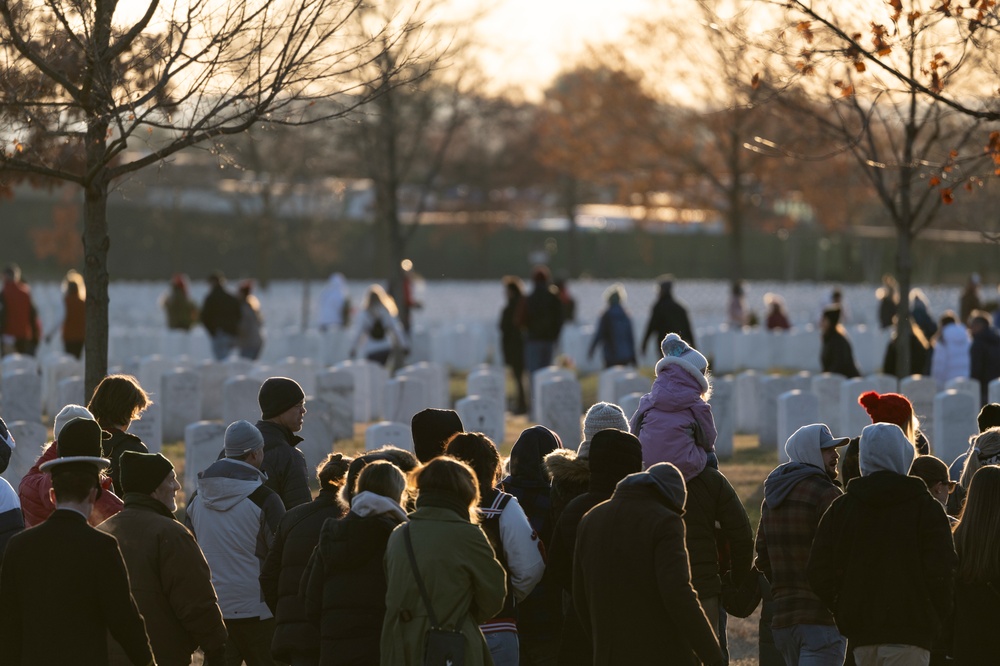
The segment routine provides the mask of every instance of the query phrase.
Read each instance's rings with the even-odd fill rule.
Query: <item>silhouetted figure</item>
[[[213,356],[220,361],[226,359],[236,346],[241,315],[241,304],[239,299],[225,289],[225,279],[221,272],[215,272],[209,277],[210,291],[203,304],[201,312],[201,321],[211,337]]]
[[[79,359],[81,357],[85,339],[86,321],[86,290],[82,275],[73,269],[66,273],[63,285],[64,318],[61,327],[62,340],[65,352]]]
[[[970,350],[970,376],[980,381],[981,399],[981,405],[985,405],[987,401],[989,382],[1000,376],[1000,331],[991,326],[988,313],[980,310],[973,310],[970,319],[970,328],[972,339]]]
[[[0,356],[16,353],[34,356],[41,337],[41,327],[37,312],[28,285],[22,281],[20,268],[14,263],[5,268],[3,288],[0,292]]]
[[[199,313],[197,305],[190,297],[188,293],[188,280],[186,275],[178,273],[172,278],[169,292],[163,297],[161,304],[165,312],[168,329],[188,331],[199,319]]]
[[[530,378],[534,372],[552,364],[555,349],[564,319],[564,307],[556,287],[550,284],[550,275],[547,267],[541,266],[535,269],[533,276],[533,292],[526,298],[520,323],[526,334],[525,351],[525,366]]]
[[[254,360],[259,358],[264,342],[262,329],[263,325],[259,301],[252,293],[253,284],[251,280],[244,280],[239,287],[239,294],[241,313],[238,331],[238,347],[240,356],[247,359]]]
[[[523,289],[519,278],[512,276],[508,276],[503,279],[506,297],[506,304],[502,311],[499,324],[501,339],[501,346],[505,365],[510,368],[514,381],[517,396],[516,401],[515,413],[522,414],[527,411],[527,403],[524,383],[525,353],[524,333],[518,323],[519,313],[525,307]]]
[[[898,290],[896,280],[889,274],[883,276],[882,281],[882,286],[876,292],[876,296],[879,300],[879,308],[878,310],[879,322],[882,329],[887,329],[893,325],[893,321],[897,313],[898,299]]]
[[[651,310],[648,324],[641,345],[641,352],[645,353],[650,338],[654,338],[654,343],[658,345],[668,333],[675,332],[691,346],[696,347],[694,336],[686,308],[673,297],[672,291],[674,279],[672,275],[660,276],[659,283],[659,295]]]
[[[840,322],[841,312],[840,307],[830,306],[824,310],[821,320],[822,347],[821,352],[821,363],[823,372],[837,373],[849,378],[858,377],[860,374],[855,363],[851,346],[846,335],[846,331]]]
[[[765,323],[767,330],[771,331],[776,330],[789,330],[791,326],[783,300],[779,295],[769,293],[764,295],[764,301],[767,308],[767,314]]]
[[[624,306],[627,297],[623,284],[614,284],[605,293],[607,307],[600,317],[587,356],[591,357],[599,344],[602,348],[605,368],[619,365],[636,365],[634,336],[631,318]]]
[[[972,273],[969,278],[960,297],[959,310],[960,318],[963,323],[969,323],[971,317],[973,312],[982,308],[982,304],[979,293],[980,278],[978,273]]]

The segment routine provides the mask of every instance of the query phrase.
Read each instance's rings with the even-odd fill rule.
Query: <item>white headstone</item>
[[[865,392],[876,390],[875,383],[868,378],[853,378],[845,381],[841,386],[841,408],[840,431],[833,434],[839,437],[859,437],[863,428],[872,423],[870,416],[858,402],[858,398]]]
[[[620,400],[625,396],[634,393],[648,393],[651,389],[651,380],[635,372],[631,372],[625,375],[620,376],[615,380],[613,393],[615,398],[609,402],[620,405]]]
[[[936,395],[934,402],[934,426],[932,443],[935,455],[949,464],[961,454],[968,451],[970,438],[978,433],[977,417],[979,409],[979,398],[967,392],[950,389]]]
[[[320,398],[309,396],[306,400],[307,413],[303,421],[303,428],[296,434],[304,440],[297,445],[306,459],[307,472],[310,480],[315,477],[315,470],[325,457],[333,451],[334,439],[334,407]]]
[[[329,405],[331,433],[333,441],[339,441],[353,438],[354,432],[354,375],[348,371],[333,368],[317,373],[316,380],[317,393],[316,397]]]
[[[367,451],[373,450],[389,444],[413,453],[414,449],[410,427],[406,424],[383,421],[369,426],[365,432],[365,447]]]
[[[163,419],[163,408],[161,403],[154,401],[142,414],[139,419],[135,420],[129,425],[128,432],[138,437],[147,447],[150,453],[157,453],[161,452],[164,439],[163,430],[164,426]],[[169,441],[176,441],[181,438],[176,438]],[[184,423],[185,428],[188,423]]]
[[[6,422],[21,421],[27,421],[33,423],[41,423],[42,399],[41,376],[36,372],[19,370],[20,371],[5,372],[0,379],[0,413]]]
[[[190,424],[185,429],[185,454],[184,485],[186,495],[189,499],[197,487],[198,474],[206,469],[217,460],[220,453],[224,449],[225,433],[227,425],[215,422],[202,421]]]
[[[502,410],[494,398],[479,396],[471,396],[459,400],[456,404],[456,410],[467,432],[481,432],[491,439],[498,448],[503,446],[504,440],[504,422]]]
[[[634,374],[634,369],[626,366],[614,366],[601,371],[598,377],[598,393],[597,398],[599,402],[605,402],[616,403],[617,396],[616,394],[615,385],[619,378]]]
[[[579,382],[574,379],[556,375],[545,378],[538,382],[536,390],[539,404],[538,423],[547,427],[559,435],[564,447],[576,449],[581,441],[582,396]]]
[[[223,420],[223,387],[226,380],[235,375],[230,374],[231,364],[209,361],[205,361],[197,367],[197,371],[201,378],[201,415],[204,420]]]
[[[534,372],[530,379],[531,383],[531,405],[533,417],[537,420],[541,412],[541,407],[539,386],[547,380],[558,377],[570,380],[576,380],[575,373],[565,368],[554,366],[548,366]]]
[[[720,459],[725,460],[732,458],[734,453],[734,442],[736,415],[735,404],[735,381],[728,377],[718,377],[713,380],[713,390],[709,402],[712,408],[713,416],[718,434],[715,446],[717,455]]]
[[[804,370],[817,373],[821,372],[821,335],[809,325],[803,329],[794,329],[786,334],[781,342],[784,346],[777,358],[783,359],[783,368]]]
[[[241,375],[227,379],[223,386],[223,422],[226,426],[238,420],[245,420],[255,424],[260,419],[261,415],[258,399],[258,395],[262,382],[250,377]]]
[[[619,403],[617,403],[622,409],[630,423],[639,406],[640,401],[644,394],[642,393],[634,392],[622,397]]]
[[[9,465],[2,475],[16,490],[22,478],[31,468],[41,454],[43,446],[49,441],[47,429],[38,421],[29,422],[23,421],[5,421],[16,445],[12,452]]]
[[[164,440],[170,442],[182,440],[187,424],[202,421],[202,390],[200,373],[188,370],[174,370],[164,374],[161,379],[160,403],[162,407],[162,431]]]
[[[313,395],[315,391],[315,376],[317,369],[310,358],[305,358],[294,356],[289,356],[271,365],[271,376],[279,376],[291,378],[301,386],[305,395]]]
[[[898,391],[898,380],[895,376],[879,373],[875,373],[865,377],[873,383],[874,390],[880,393],[894,393]]]
[[[164,374],[180,366],[175,359],[168,358],[155,354],[141,358],[136,376],[141,387],[149,393],[154,400],[158,400],[162,397],[156,394],[161,390],[161,379]]]
[[[760,389],[759,398],[761,407],[760,414],[759,441],[762,448],[779,448],[783,442],[778,442],[778,417],[777,404],[779,396],[789,391],[800,390],[806,390],[810,388],[811,378],[801,375],[771,375],[761,379],[759,385]]]
[[[423,382],[425,394],[424,401],[426,407],[445,409],[450,408],[448,381],[449,377],[446,367],[438,363],[422,362],[406,366],[397,373],[397,377],[411,377]],[[385,420],[394,421],[389,415],[385,415]]]
[[[978,405],[981,398],[981,393],[980,382],[976,379],[965,377],[959,377],[947,381],[943,390],[955,390],[972,395]]]
[[[818,397],[818,422],[828,425],[836,437],[841,430],[840,420],[841,416],[841,390],[845,377],[835,373],[823,373],[812,377],[810,390]],[[779,442],[779,450],[783,443]]]
[[[502,409],[506,411],[506,378],[504,370],[494,367],[480,366],[467,377],[467,387],[466,391],[468,396],[483,396],[499,402]]]
[[[4,375],[16,372],[27,372],[37,374],[39,373],[39,368],[37,360],[30,356],[18,354],[5,355],[0,362],[0,375]]]
[[[746,329],[735,337],[737,348],[737,367],[765,372],[776,366],[772,361],[771,344],[772,337],[766,332],[759,329]]]
[[[742,333],[724,327],[714,333],[713,342],[714,356],[712,360],[712,372],[718,374],[726,374],[735,372],[740,369],[739,360],[737,353],[737,337]]]
[[[778,453],[779,463],[789,462],[789,458],[785,452],[784,445],[788,438],[800,427],[820,422],[819,417],[819,399],[814,393],[795,390],[782,394],[778,399]]]
[[[85,386],[83,376],[77,376],[64,379],[59,382],[57,390],[57,398],[56,402],[58,406],[55,411],[56,415],[66,405],[70,404],[85,405]]]
[[[753,371],[745,371],[736,376],[735,387],[736,433],[758,434],[760,426],[760,408],[759,385],[762,376]]]
[[[49,363],[43,364],[43,375],[44,407],[50,421],[66,403],[58,404],[59,398],[59,382],[65,379],[73,377],[82,377],[84,373],[84,368],[82,363],[71,356],[63,355]]]
[[[409,423],[413,415],[429,406],[427,384],[416,376],[404,376],[391,379],[386,383],[385,392],[385,403],[383,414],[387,421],[400,423]]]
[[[913,375],[900,380],[900,393],[910,400],[915,414],[920,422],[920,429],[929,436],[933,434],[933,412],[934,400],[937,393],[935,380],[931,376]]]

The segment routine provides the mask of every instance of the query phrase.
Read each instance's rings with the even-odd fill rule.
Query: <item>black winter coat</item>
[[[988,385],[991,380],[1000,377],[1000,333],[994,328],[990,327],[972,336],[972,342],[970,348],[970,376],[980,381],[981,395],[982,402],[985,404],[988,393]]]
[[[256,425],[264,437],[264,460],[261,468],[267,475],[266,485],[281,497],[286,510],[311,501],[312,497],[308,482],[309,477],[304,456],[295,446],[303,440],[283,426],[269,421],[260,420]]]
[[[385,514],[362,517],[352,512],[341,520],[331,520],[324,525],[320,538],[320,542],[303,583],[307,617],[320,634],[321,666],[373,666],[380,662],[380,639],[386,610],[385,601],[387,586],[383,562],[388,538],[399,523],[392,516]]]
[[[930,375],[931,351],[912,333],[907,336],[909,341],[910,349],[910,374]],[[898,374],[896,368],[897,339],[894,335],[887,346],[883,362],[883,373],[903,379],[905,376]]]
[[[526,299],[524,307],[523,322],[528,340],[554,342],[558,340],[563,322],[563,304],[553,287],[544,285],[536,287]]]
[[[682,305],[673,299],[672,295],[666,295],[659,298],[652,308],[649,321],[641,343],[641,351],[645,353],[649,339],[655,335],[654,344],[658,345],[668,333],[675,332],[692,347],[696,348],[694,336],[687,311]]]
[[[241,315],[241,304],[239,299],[220,286],[216,286],[210,291],[203,304],[200,317],[202,323],[211,336],[220,331],[236,337],[238,333]]]
[[[332,489],[323,489],[317,498],[286,513],[279,524],[272,546],[262,568],[260,581],[265,600],[275,617],[275,629],[272,644],[272,655],[280,661],[291,662],[291,654],[308,654],[318,659],[319,637],[314,626],[307,621],[304,598],[299,596],[300,584],[314,549],[319,542],[321,530],[327,519],[339,519],[347,512]]]
[[[996,634],[997,628],[1000,624],[1000,581],[992,581],[985,584],[974,584],[957,581],[955,588],[955,599],[951,655],[955,666],[978,666],[997,662],[998,648]]]
[[[814,591],[833,613],[840,632],[849,639],[852,647],[889,643],[917,646],[930,651],[939,636],[951,612],[954,573],[957,561],[949,523],[942,506],[928,493],[923,480],[886,471],[880,471],[850,481],[845,494],[833,502],[819,523],[807,567],[808,580]]]
[[[598,505],[581,520],[576,548],[573,598],[581,620],[593,632],[594,660],[585,662],[602,666],[689,665],[703,663],[695,658],[695,651],[705,663],[722,663],[722,654],[712,628],[692,587],[685,549],[685,529],[677,507],[668,507],[659,492],[650,487],[619,487],[611,500]]]
[[[851,344],[845,336],[834,329],[823,336],[821,352],[821,363],[823,372],[840,374],[848,378],[854,378],[860,375],[854,360]]]
[[[708,466],[687,483],[688,496],[684,515],[687,548],[689,556],[693,584],[701,600],[721,595],[722,588],[719,567],[720,538],[724,538],[728,544],[732,582],[738,586],[750,572],[754,554],[754,537],[747,514],[735,490],[725,476],[713,467]],[[720,527],[717,539],[716,522]]]

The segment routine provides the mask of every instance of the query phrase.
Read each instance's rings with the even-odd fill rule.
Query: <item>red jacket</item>
[[[19,484],[18,491],[26,529],[38,525],[45,521],[55,509],[49,497],[49,491],[52,485],[50,475],[39,470],[42,464],[57,457],[59,452],[54,441],[45,450]],[[108,476],[101,476],[101,483],[103,491],[95,504],[88,521],[90,525],[95,527],[108,518],[118,513],[123,507],[122,500],[111,491],[112,482]]]
[[[29,340],[38,341],[40,337],[38,326],[37,317],[28,286],[8,280],[4,284],[0,297],[3,301],[3,328],[1,332],[5,335],[13,336],[16,340]]]

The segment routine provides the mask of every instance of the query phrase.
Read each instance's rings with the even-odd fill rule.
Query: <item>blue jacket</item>
[[[610,305],[601,316],[588,352],[592,355],[599,343],[603,348],[603,355],[606,367],[634,364],[636,360],[633,329],[630,317],[620,304]]]

